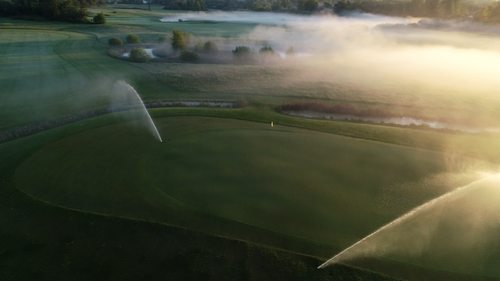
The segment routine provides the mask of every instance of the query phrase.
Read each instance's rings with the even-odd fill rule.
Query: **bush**
[[[130,55],[130,60],[136,62],[146,62],[150,60],[151,58],[143,48],[135,48],[131,50]]]
[[[250,53],[250,48],[246,46],[238,46],[231,52],[237,57],[246,57],[250,56],[251,52]]]
[[[106,22],[106,21],[105,17],[103,13],[99,13],[93,17],[93,23],[96,24],[105,24]]]
[[[261,54],[274,54],[274,51],[272,47],[269,46],[265,46],[261,48],[259,52]]]
[[[198,61],[199,57],[197,53],[190,51],[183,51],[181,54],[180,58],[182,61],[189,62],[193,62]]]
[[[133,34],[128,34],[126,38],[126,42],[129,44],[135,44],[140,43],[140,40],[138,36]]]
[[[122,40],[121,40],[117,38],[111,38],[108,40],[108,44],[111,46],[122,46],[123,44]]]
[[[216,52],[218,49],[215,43],[211,41],[207,41],[203,46],[203,51],[209,53]]]

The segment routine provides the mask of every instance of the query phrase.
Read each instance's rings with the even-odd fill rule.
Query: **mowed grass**
[[[273,249],[253,244],[163,225],[71,211],[32,199],[18,190],[12,180],[15,167],[44,144],[52,142],[65,135],[79,133],[97,126],[109,125],[109,118],[96,118],[82,124],[46,131],[32,137],[20,139],[9,143],[0,144],[0,199],[0,277],[1,281],[62,280],[244,280],[268,281],[283,280],[394,280],[377,274],[340,265],[327,270],[315,270],[321,259]]]
[[[167,32],[173,29],[180,29],[197,36],[220,37],[236,37],[252,30],[258,24],[252,23],[231,22],[209,23],[191,23],[173,22],[165,23],[160,21],[160,19],[182,13],[190,13],[186,11],[174,11],[164,10],[162,5],[152,5],[152,10],[150,11],[143,6],[137,5],[130,7],[120,5],[110,5],[106,7],[90,9],[92,13],[105,12],[108,24],[122,28],[140,28],[158,33]]]
[[[236,37],[254,27],[243,24],[160,23],[158,19],[168,12],[156,9],[152,12],[105,8],[109,23],[103,26],[0,20],[0,86],[0,130],[28,123],[108,106],[110,90],[114,81],[124,79],[134,85],[146,100],[171,99],[225,99],[250,101],[250,108],[231,110],[199,109],[152,110],[166,143],[160,144],[139,124],[121,122],[109,116],[89,120],[20,140],[0,145],[0,179],[2,198],[0,205],[6,215],[0,218],[4,226],[0,231],[6,251],[0,250],[0,259],[10,257],[9,267],[21,271],[16,261],[37,258],[51,261],[30,248],[42,243],[71,277],[81,269],[73,261],[95,260],[95,253],[88,253],[86,249],[103,248],[101,239],[104,235],[114,249],[103,253],[103,257],[126,256],[133,263],[141,264],[141,249],[122,252],[123,244],[114,244],[112,235],[127,241],[141,241],[158,231],[137,224],[145,236],[128,236],[129,222],[124,222],[125,227],[105,226],[116,217],[169,224],[226,238],[243,240],[267,247],[274,247],[298,253],[324,257],[333,254],[413,207],[467,182],[473,178],[467,172],[476,162],[467,156],[498,163],[498,138],[495,134],[469,135],[352,123],[301,119],[280,115],[272,110],[274,106],[289,102],[316,101],[328,103],[347,103],[366,108],[388,108],[401,98],[397,93],[361,92],[354,83],[338,84],[322,81],[302,81],[300,66],[219,65],[150,63],[137,64],[111,58],[106,54],[108,38],[134,33],[150,43],[175,28],[203,36]],[[226,242],[211,248],[211,236],[200,235],[192,239],[191,234],[180,245],[198,244],[194,251],[170,250],[171,260],[200,259],[178,275],[178,279],[214,266],[209,260]],[[270,269],[281,271],[267,280],[292,280],[295,273],[280,274],[289,267],[300,270],[305,266],[300,258],[294,256]],[[85,240],[95,216],[68,211],[63,208],[108,215],[100,227],[104,230]],[[422,101],[427,111],[439,118],[455,107],[448,104],[435,106],[431,95]],[[239,270],[248,264],[224,265],[230,270],[237,268],[237,279],[250,273],[250,280],[258,280],[262,263],[256,263],[246,273]],[[234,252],[222,254],[223,259],[259,259],[258,255],[243,255],[237,246]],[[479,101],[473,110],[492,108],[492,116],[496,116],[497,106]],[[448,276],[442,278],[431,273],[423,280],[459,280]],[[401,106],[401,112],[420,112],[411,103]],[[156,255],[154,243],[167,243],[153,234],[156,240],[146,245]],[[120,263],[101,264],[99,268],[125,267]],[[105,279],[107,273],[94,272],[94,279]],[[317,259],[306,264],[309,271],[319,263]],[[34,201],[25,199],[15,188],[26,192]],[[192,275],[192,280],[209,279],[206,275]],[[60,231],[55,221],[63,221],[66,228]],[[167,237],[183,235],[169,229]],[[31,280],[40,273],[35,269],[27,279]],[[11,256],[15,248],[29,248]],[[340,276],[356,280],[356,273]],[[406,269],[406,265],[396,263],[394,267]],[[137,274],[151,270],[141,267]],[[268,123],[273,120],[277,126],[271,128]],[[416,269],[425,275],[429,269]],[[79,248],[72,249],[74,239]],[[46,135],[58,135],[48,140]],[[301,275],[303,281],[312,279]],[[114,274],[119,270],[107,269]]]
[[[58,93],[62,91],[69,93],[73,91],[67,84],[57,82],[62,78],[70,80],[78,78],[78,73],[73,70],[52,51],[56,44],[67,39],[66,35],[48,31],[12,30],[3,30],[0,34],[0,51],[2,55],[0,59],[0,78],[2,86],[1,97],[1,110],[0,127],[11,125],[22,122],[24,117],[33,114],[38,115],[35,99],[39,105],[45,103]]]
[[[106,126],[68,137],[48,145],[36,153],[16,169],[15,180],[17,187],[36,198],[59,206],[93,212],[179,224],[178,218],[171,218],[173,212],[189,214],[194,212],[247,225],[339,249],[346,246],[386,222],[398,216],[402,212],[454,187],[467,179],[449,169],[444,154],[399,146],[338,136],[312,131],[279,126],[271,128],[268,124],[217,118],[195,117],[172,117],[157,119],[160,132],[166,141],[160,144],[146,131],[127,124]],[[205,232],[218,233],[209,220],[200,226]],[[231,235],[237,238],[248,237],[236,225]],[[188,219],[182,225],[192,226]],[[262,237],[254,237],[256,243],[261,241]]]
[[[212,235],[239,240],[298,253],[326,257],[339,251],[415,206],[475,179],[477,175],[468,173],[451,164],[447,154],[439,152],[341,136],[317,131],[277,125],[272,127],[267,123],[213,117],[179,116],[181,110],[156,110],[156,122],[165,142],[160,144],[140,122],[125,123],[113,118],[101,117],[94,120],[98,126],[91,126],[77,134],[70,134],[49,143],[31,155],[16,168],[12,179],[16,187],[35,199],[60,207],[84,212],[178,226]],[[427,280],[439,280],[443,278],[470,278],[453,274],[452,262],[429,263],[414,257],[408,261],[404,253],[386,264],[361,262],[361,265],[402,277],[407,277],[417,273]],[[437,232],[439,253],[426,253],[432,260],[447,252],[446,234]],[[471,269],[463,268],[455,270],[461,274],[494,274],[494,269],[478,270],[477,266]],[[405,240],[419,239],[418,230],[413,239],[411,230],[406,230]],[[184,110],[196,115],[207,114],[210,110]]]
[[[113,80],[113,69],[120,68],[119,77],[125,77],[135,71],[119,61],[107,57],[106,53],[95,49],[97,42],[94,37],[86,34],[46,29],[26,29],[17,27],[2,29],[0,35],[0,83],[2,90],[0,94],[0,128],[10,127],[36,121],[51,119],[104,105],[103,100],[109,88],[103,87],[104,81]]]
[[[237,120],[176,115],[183,114],[245,117],[244,111],[171,109],[155,111],[159,128],[167,142],[159,144],[141,124],[125,123],[110,116],[101,117],[39,134],[31,137],[0,145],[4,160],[1,165],[2,192],[8,192],[3,203],[8,211],[3,218],[6,233],[29,238],[24,242],[5,237],[9,255],[19,247],[43,247],[39,250],[16,253],[16,259],[37,258],[49,254],[71,275],[80,268],[68,262],[95,255],[83,249],[96,247],[102,255],[111,256],[123,253],[121,241],[137,234],[126,235],[113,223],[108,227],[89,228],[98,218],[80,215],[64,209],[76,209],[81,212],[102,214],[109,218],[105,225],[110,224],[114,216],[175,225],[209,234],[195,238],[188,232],[182,231],[183,242],[187,250],[166,250],[165,255],[174,255],[175,259],[196,258],[188,264],[197,268],[179,265],[165,273],[185,270],[180,276],[189,276],[211,264],[198,253],[210,252],[213,235],[260,245],[278,259],[272,268],[279,273],[272,280],[313,280],[310,269],[320,263],[304,265],[298,256],[283,259],[282,254],[272,252],[274,247],[326,258],[412,207],[472,179],[451,169],[445,154],[370,141],[357,140],[308,130]],[[385,262],[374,266],[362,264],[394,275],[422,280],[468,280],[472,277],[406,264]],[[333,279],[352,280],[376,280],[377,276],[368,276],[355,272],[338,272]],[[57,216],[72,222],[68,228],[36,226],[44,220],[50,226]],[[245,265],[253,281],[261,272],[260,265]],[[139,223],[130,230],[141,235],[154,235]],[[131,255],[150,257],[155,251],[150,250],[145,254],[134,254],[134,248],[125,252],[127,264]],[[144,270],[139,260],[137,265],[127,267],[127,271],[137,275]],[[177,230],[171,229],[161,235],[178,242]],[[39,200],[60,207],[47,211],[39,206]],[[215,254],[221,262],[234,255],[226,250],[221,254]],[[231,275],[238,265],[229,265],[221,271]],[[25,191],[35,201],[27,200],[13,189]],[[163,245],[163,239],[153,238],[153,245]],[[19,267],[13,261],[4,273]],[[120,233],[120,238],[107,238],[109,233]],[[156,276],[160,271],[154,264],[150,271]],[[119,263],[112,262],[108,266],[121,266],[125,260],[121,258]],[[358,172],[348,168],[353,163],[360,167]],[[40,214],[30,222],[30,211]],[[138,238],[142,247],[154,247]],[[26,274],[32,276],[34,268],[28,266]],[[216,247],[234,247],[224,242]],[[62,276],[54,271],[44,276]],[[298,170],[308,169],[302,178]],[[478,276],[474,274],[474,280],[489,280]],[[383,167],[394,168],[390,174]],[[116,276],[116,270],[105,271]],[[111,248],[101,245],[105,240]],[[377,171],[388,177],[376,176]],[[468,273],[466,268],[458,271]],[[98,234],[94,229],[103,229]]]
[[[325,66],[307,62],[289,63],[273,65],[235,65],[150,63],[138,64],[112,58],[107,55],[107,39],[114,37],[124,39],[128,33],[138,34],[144,43],[157,43],[159,38],[170,34],[174,28],[191,33],[193,42],[231,38],[235,39],[252,31],[258,25],[238,23],[188,23],[184,22],[162,23],[160,18],[176,13],[163,10],[157,6],[151,11],[132,9],[123,9],[118,6],[92,9],[92,13],[103,11],[107,16],[107,25],[81,25],[62,23],[42,23],[4,19],[0,20],[0,85],[0,129],[10,128],[28,123],[57,118],[78,112],[109,106],[113,81],[126,80],[137,88],[143,98],[149,101],[161,99],[221,99],[240,100],[275,106],[292,102],[313,102],[347,104],[364,109],[386,111],[401,115],[425,116],[431,119],[471,116],[486,117],[492,126],[496,126],[495,119],[499,115],[498,104],[487,97],[480,98],[472,94],[463,99],[452,94],[431,92],[421,93],[397,84],[392,88],[367,88],[363,82],[345,74],[308,76],[309,69]],[[480,108],[481,114],[475,114]]]
[[[141,89],[141,95],[149,100],[164,99],[229,98],[236,99],[240,96],[215,93],[207,95],[205,91],[197,94],[198,87],[190,91],[177,82],[172,83],[179,75],[169,78],[159,74],[162,66],[131,63],[107,56],[107,40],[112,37],[124,38],[129,33],[138,34],[144,42],[157,42],[159,37],[170,33],[176,27],[158,22],[161,14],[168,14],[163,11],[150,14],[146,11],[120,10],[116,13],[106,9],[109,14],[109,24],[102,26],[69,24],[63,23],[40,23],[29,21],[2,19],[0,23],[0,81],[0,129],[6,129],[29,123],[60,118],[62,116],[109,106],[111,90],[115,81],[126,80]],[[186,72],[179,72],[187,79],[194,78],[189,72],[199,67],[189,65]],[[213,27],[223,31],[225,27],[211,26],[207,33],[216,34]],[[163,65],[164,69],[175,70],[176,65]],[[206,85],[210,87],[210,81],[203,80]],[[232,75],[232,72],[225,72],[225,75]],[[195,81],[199,75],[194,73]],[[132,18],[140,22],[136,24]],[[231,34],[237,34],[239,29]]]

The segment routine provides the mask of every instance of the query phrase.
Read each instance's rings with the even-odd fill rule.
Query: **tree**
[[[474,19],[482,22],[491,23],[499,23],[500,21],[500,2],[496,2],[482,8],[474,15]]]
[[[128,34],[126,38],[126,42],[129,44],[135,44],[140,43],[140,38],[136,35],[132,34]]]
[[[338,14],[342,14],[343,12],[352,10],[354,9],[352,4],[350,1],[342,0],[337,2],[333,5],[333,9],[334,13]]]
[[[172,33],[171,44],[173,49],[178,50],[184,50],[187,46],[189,40],[188,36],[189,35],[184,32],[176,30],[173,30]]]
[[[175,10],[186,10],[199,11],[203,11],[207,10],[205,0],[176,0],[172,1],[168,1],[165,6],[164,9]]]
[[[59,7],[57,0],[47,0],[43,1],[40,1],[40,11],[42,15],[50,19],[56,19],[60,18],[60,14]]]
[[[87,17],[87,12],[86,7],[97,2],[94,0],[0,0],[0,15],[18,15],[37,16],[41,16],[47,19],[53,20],[73,22],[88,22]]]
[[[254,1],[252,6],[252,10],[257,11],[271,11],[273,7],[271,2],[267,0],[257,0],[255,1]]]
[[[103,13],[99,13],[93,17],[93,23],[96,24],[105,24],[106,21],[105,17]]]
[[[299,10],[310,12],[311,12],[315,11],[318,7],[319,5],[318,0],[300,0],[298,6]]]
[[[0,0],[0,15],[10,15],[14,13],[15,12],[15,8],[13,3],[11,1],[7,0]]]
[[[108,40],[108,44],[111,46],[122,46],[123,44],[122,40],[121,40],[117,38],[111,38]]]

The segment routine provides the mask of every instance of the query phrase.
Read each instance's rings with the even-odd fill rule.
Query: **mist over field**
[[[490,114],[500,105],[497,92],[500,82],[496,75],[500,69],[500,39],[492,27],[476,23],[433,20],[429,19],[388,17],[365,14],[353,14],[343,17],[328,15],[309,16],[280,14],[243,12],[202,12],[198,13],[182,13],[162,18],[165,23],[181,21],[194,23],[201,22],[234,22],[254,24],[254,28],[249,32],[236,37],[207,37],[219,44],[223,50],[230,50],[236,45],[250,46],[255,53],[263,46],[271,46],[294,70],[289,72],[286,81],[291,84],[303,82],[347,85],[361,91],[359,99],[368,102],[388,102],[408,106],[415,106],[424,108],[429,106],[473,110],[474,104],[482,108],[482,112]],[[494,126],[496,122],[483,115],[470,120],[459,114],[452,113],[451,119],[461,122]],[[293,48],[293,55],[285,53]],[[357,100],[353,94],[348,99]]]
[[[0,213],[0,275],[15,280],[70,280],[77,275],[82,280],[122,280],[124,275],[136,280],[257,280],[261,281],[320,280],[497,280],[500,276],[500,199],[500,93],[500,29],[495,24],[495,5],[476,8],[458,0],[380,1],[360,1],[367,5],[344,7],[318,3],[317,14],[297,14],[307,0],[294,1],[283,13],[239,11],[184,12],[157,4],[111,4],[81,9],[83,18],[61,22],[75,6],[46,11],[43,2],[28,0],[22,5],[36,4],[37,11],[27,11],[28,19],[0,17]],[[173,8],[202,7],[203,0],[175,1]],[[287,1],[236,1],[240,4],[272,4],[284,6]],[[374,15],[353,10],[414,17]],[[78,0],[55,0],[62,5]],[[0,14],[10,1],[0,4]]]

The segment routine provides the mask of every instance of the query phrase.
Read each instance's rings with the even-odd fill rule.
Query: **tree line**
[[[87,9],[90,5],[101,4],[101,0],[0,0],[0,15],[5,16],[39,17],[51,20],[56,20],[72,22],[89,22],[88,17]]]
[[[207,9],[230,10],[276,11],[307,13],[323,10],[329,10],[335,13],[342,13],[350,11],[358,11],[397,16],[406,16],[440,18],[470,18],[484,22],[500,22],[500,2],[477,2],[465,0],[151,0],[155,3],[163,4],[165,9],[202,11]]]
[[[330,10],[338,14],[352,11],[356,11],[397,16],[408,16],[453,19],[471,19],[482,22],[491,23],[500,23],[500,2],[477,2],[464,0],[354,0],[149,0],[153,3],[164,5],[165,9],[203,11],[208,9],[235,10],[273,11],[309,13],[321,10]],[[0,16],[7,16],[40,17],[51,20],[57,20],[73,22],[89,22],[87,8],[91,5],[102,4],[107,0],[0,0]],[[102,15],[93,22],[103,23],[105,19]],[[120,2],[134,2],[139,0],[123,0]]]
[[[406,1],[396,0],[384,0],[380,1],[366,0],[339,0],[334,5],[334,11],[338,13],[353,11],[357,11],[396,16],[404,16],[423,17],[447,19],[470,19],[482,22],[495,23],[500,23],[500,2],[491,2],[487,3],[462,0],[410,0]]]
[[[242,1],[234,0],[159,0],[154,3],[159,3],[164,5],[165,9],[176,10],[184,10],[203,11],[208,9],[227,10],[242,10],[265,11],[283,11],[306,12],[313,12],[324,6],[331,7],[331,3],[319,0],[240,0]]]
[[[209,9],[228,10],[277,11],[307,13],[323,10],[330,11],[339,14],[352,11],[357,11],[396,16],[405,16],[439,18],[448,19],[471,19],[483,22],[497,23],[500,22],[500,2],[496,1],[487,2],[483,1],[478,2],[466,0],[151,0],[155,3],[159,3],[164,5],[166,9],[189,10],[201,11]]]

